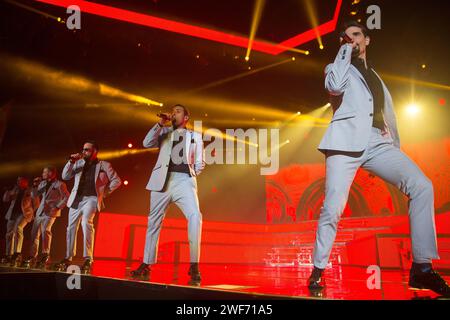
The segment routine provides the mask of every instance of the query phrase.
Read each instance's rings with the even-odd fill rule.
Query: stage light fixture
[[[311,26],[317,40],[320,49],[323,49],[323,46],[321,34],[318,29],[318,16],[317,9],[314,4],[312,0],[307,0],[304,2],[306,9],[307,13]]]
[[[414,103],[411,103],[407,105],[405,109],[408,115],[411,116],[415,116],[420,113],[421,109],[421,108],[418,104]]]
[[[265,0],[256,0],[254,6],[253,14],[250,32],[246,54],[245,59],[247,61],[249,61],[250,55],[252,49],[256,34],[264,8],[265,4]]]

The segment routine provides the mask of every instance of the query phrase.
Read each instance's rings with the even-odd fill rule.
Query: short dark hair
[[[188,108],[181,104],[177,104],[173,106],[173,108],[178,107],[184,108],[183,109],[184,115],[190,117],[190,113],[188,109]]]
[[[344,23],[341,28],[340,36],[342,36],[348,28],[352,27],[356,27],[360,28],[362,32],[365,37],[368,37],[369,35],[368,29],[362,24],[356,21],[352,20]]]
[[[84,142],[87,143],[92,144],[93,148],[95,148],[98,152],[99,150],[99,148],[97,143],[93,140],[88,140]]]
[[[48,165],[43,168],[46,169],[50,171],[56,175],[57,175],[57,168],[55,166],[51,165]]]

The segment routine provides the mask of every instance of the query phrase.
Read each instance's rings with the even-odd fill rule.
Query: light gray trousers
[[[190,263],[199,262],[202,225],[202,215],[200,211],[197,193],[197,182],[195,177],[192,177],[185,173],[173,172],[169,172],[168,180],[165,189],[161,192],[152,191],[150,197],[150,211],[148,221],[143,262],[147,264],[152,264],[156,263],[157,257],[158,244],[159,236],[162,224],[168,205],[173,202],[180,208],[188,221],[188,236],[190,252]]]
[[[97,196],[90,196],[88,197],[83,197],[79,204],[77,209],[70,208],[69,213],[69,217],[66,238],[67,249],[66,252],[66,259],[70,259],[76,255],[76,246],[77,234],[80,223],[81,220],[83,235],[83,257],[93,259],[94,235],[95,231],[93,222],[97,208]]]
[[[34,219],[31,234],[31,239],[33,242],[30,253],[30,257],[35,257],[38,255],[38,251],[40,242],[40,237],[42,237],[42,253],[49,254],[50,252],[52,236],[52,232],[51,230],[54,223],[56,219],[55,217],[50,217],[42,213],[42,215],[38,216]]]
[[[6,254],[11,255],[15,253],[21,253],[23,242],[24,237],[23,232],[24,227],[29,223],[27,222],[22,214],[21,214],[11,220],[7,220],[6,243]]]
[[[411,159],[399,149],[393,145],[393,141],[389,134],[373,127],[368,147],[362,153],[354,154],[332,151],[327,153],[326,160],[326,174],[325,197],[318,224],[314,252],[314,266],[322,269],[326,267],[336,235],[338,222],[345,207],[348,197],[350,188],[358,168],[362,167],[400,189],[409,199],[409,214],[412,245],[413,261],[417,263],[431,263],[431,259],[438,259],[437,244],[434,217],[434,196],[432,183]]]

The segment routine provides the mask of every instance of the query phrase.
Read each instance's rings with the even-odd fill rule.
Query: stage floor
[[[413,291],[408,288],[408,271],[398,270],[381,270],[381,288],[369,290],[367,286],[367,280],[370,275],[365,268],[350,266],[336,265],[326,270],[325,276],[327,287],[322,293],[311,293],[305,285],[311,269],[309,266],[299,267],[270,267],[261,265],[203,264],[200,268],[203,279],[200,288],[208,290],[221,291],[252,295],[266,295],[268,299],[276,297],[281,298],[354,300],[393,300],[432,299],[439,298],[436,294],[427,290]],[[158,264],[154,266],[149,280],[137,282],[144,283],[181,287],[188,286],[188,264]],[[91,275],[96,277],[136,281],[130,279],[129,272],[138,266],[138,263],[128,264],[122,261],[96,260]],[[439,270],[446,281],[450,282],[450,270]],[[26,269],[18,268],[17,271],[26,272]]]
[[[361,300],[393,300],[432,299],[441,298],[430,290],[413,291],[408,288],[408,272],[401,270],[381,270],[381,289],[369,289],[367,285],[368,274],[365,268],[341,265],[336,265],[326,270],[325,276],[327,287],[321,292],[310,292],[306,286],[307,279],[310,273],[311,267],[307,266],[293,267],[272,267],[260,265],[212,264],[205,264],[200,267],[203,279],[200,288],[204,295],[204,290],[211,290],[215,292],[234,293],[245,299],[245,296],[271,299],[275,298],[306,299]],[[131,264],[122,261],[96,260],[90,278],[114,279],[125,280],[127,284],[135,283],[178,288],[189,288],[188,264],[158,264],[153,266],[151,275],[148,280],[135,280],[130,278],[129,273],[140,264],[136,263]],[[19,268],[9,268],[2,266],[0,273],[29,273],[42,272],[42,270]],[[439,270],[446,281],[450,283],[450,270]]]

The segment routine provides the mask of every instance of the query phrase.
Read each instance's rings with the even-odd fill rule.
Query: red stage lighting
[[[80,0],[39,0],[37,1],[66,8],[71,5],[78,5],[83,13],[89,13],[108,18],[145,26],[183,34],[236,46],[247,48],[249,40],[248,37],[240,36],[224,32],[206,28],[148,15],[96,3]],[[301,45],[317,38],[317,33],[321,36],[335,31],[342,2],[342,0],[336,0],[336,5],[332,20],[326,22],[313,29],[308,30],[279,43],[271,43],[266,41],[254,40],[252,49],[261,52],[277,55],[285,51]]]

